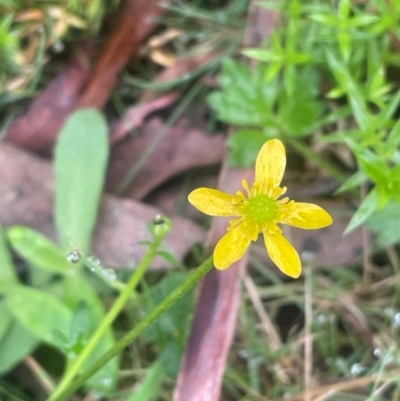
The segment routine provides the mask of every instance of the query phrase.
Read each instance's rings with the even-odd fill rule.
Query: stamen
[[[250,197],[251,195],[251,193],[248,182],[246,181],[248,180],[243,179],[242,181],[242,185],[244,189],[245,189],[247,193],[247,197]]]
[[[247,208],[247,215],[254,223],[262,225],[268,222],[273,220],[276,216],[278,211],[278,205],[274,199],[264,194],[262,194],[254,197],[250,198]]]

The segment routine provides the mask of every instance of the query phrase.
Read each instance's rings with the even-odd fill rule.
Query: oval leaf
[[[54,297],[39,290],[22,286],[15,286],[7,295],[7,302],[10,312],[29,330],[35,335],[44,341],[54,346],[58,345],[53,336],[53,331],[57,330],[69,337],[72,318],[72,313],[70,309]]]
[[[8,231],[8,236],[11,244],[16,251],[27,261],[32,264],[43,269],[65,274],[70,270],[74,268],[67,260],[65,255],[49,240],[44,236],[38,232],[27,227],[21,226],[13,226]]]
[[[59,235],[66,247],[78,247],[83,253],[87,253],[96,219],[98,207],[103,185],[108,155],[108,131],[105,119],[102,114],[95,110],[86,109],[75,112],[68,120],[62,129],[55,150],[56,196],[55,206],[56,222]]]

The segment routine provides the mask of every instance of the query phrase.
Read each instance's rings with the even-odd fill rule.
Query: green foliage
[[[30,95],[36,87],[47,59],[43,57],[45,52],[51,49],[57,52],[64,49],[64,43],[74,39],[84,39],[98,32],[104,17],[108,13],[114,11],[120,0],[113,0],[105,2],[98,0],[86,0],[82,1],[72,0],[62,1],[44,0],[40,1],[22,0],[0,0],[0,102],[8,103],[18,97]],[[31,51],[36,46],[28,46],[36,41],[39,36],[41,43],[37,48],[33,63]]]
[[[8,237],[11,245],[19,254],[31,263],[36,266],[46,270],[63,274],[66,274],[75,268],[67,260],[65,256],[58,247],[44,236],[33,230],[23,226],[13,226],[8,231]]]
[[[284,84],[275,77],[266,77],[266,64],[261,64],[252,72],[247,65],[227,59],[224,63],[220,81],[222,91],[212,93],[209,97],[209,103],[217,112],[219,118],[225,122],[235,126],[243,127],[229,139],[228,144],[231,150],[230,161],[233,166],[249,166],[253,164],[262,143],[267,139],[279,136],[285,136],[298,137],[310,135],[320,124],[318,120],[324,109],[324,105],[318,98],[319,76],[317,70],[307,67],[302,68],[299,72],[293,85],[291,85],[290,92],[285,91]]]
[[[98,112],[94,110],[80,110],[73,114],[66,123],[60,133],[55,150],[56,197],[55,204],[55,213],[57,228],[64,247],[71,250],[71,244],[80,249],[83,253],[87,253],[90,247],[90,241],[96,220],[99,201],[103,185],[108,155],[108,140],[107,127],[104,117]]]
[[[27,227],[15,226],[8,230],[8,238],[12,246],[26,262],[32,266],[31,285],[36,284],[35,277],[39,277],[39,271],[43,271],[46,279],[41,281],[41,288],[35,288],[18,283],[11,260],[6,248],[3,235],[0,236],[0,257],[2,264],[0,271],[0,289],[5,292],[5,300],[1,304],[3,318],[0,327],[0,351],[4,357],[0,366],[0,371],[4,372],[11,368],[29,353],[40,342],[48,343],[63,353],[69,366],[83,349],[88,338],[104,318],[104,307],[80,264],[71,264],[66,257],[66,253],[41,234]],[[60,135],[55,154],[56,176],[56,213],[60,235],[70,233],[64,247],[70,251],[72,247],[68,240],[88,251],[102,190],[108,151],[108,141],[106,125],[103,117],[100,113],[90,110],[83,110],[75,113],[67,122]],[[114,386],[118,369],[117,361],[113,359],[88,380],[87,386],[108,393]],[[85,367],[91,364],[114,345],[115,340],[110,328],[87,361]],[[24,347],[11,347],[11,336],[24,342]],[[55,285],[54,277],[59,277]]]
[[[163,351],[161,358],[166,373],[172,377],[176,377],[179,367],[188,328],[188,319],[193,309],[193,291],[190,291],[180,299],[164,314],[151,326],[145,331],[145,339],[153,344]],[[187,277],[186,273],[173,272],[169,274],[160,284],[151,288],[146,295],[147,307],[147,311],[150,311],[154,306],[158,304]]]
[[[345,232],[350,232],[366,222],[373,213],[383,208],[392,200],[400,201],[400,160],[398,148],[400,141],[400,123],[396,122],[400,101],[400,92],[395,89],[399,84],[388,79],[387,72],[391,66],[398,68],[394,51],[390,45],[390,35],[400,32],[395,22],[400,9],[397,2],[389,7],[385,1],[372,1],[365,7],[346,0],[338,1],[337,6],[324,2],[304,3],[297,0],[287,0],[278,4],[264,3],[266,7],[279,8],[285,23],[281,28],[276,28],[267,42],[260,47],[243,50],[245,55],[259,62],[253,69],[229,59],[225,62],[220,79],[221,90],[210,95],[209,102],[221,120],[239,129],[229,140],[230,161],[233,166],[251,166],[262,143],[266,138],[279,137],[292,143],[317,132],[323,132],[317,139],[328,142],[345,144],[352,152],[358,164],[359,170],[343,183],[338,192],[350,191],[368,181],[373,184],[371,192],[361,203]],[[321,77],[329,78],[325,84],[325,97],[321,92]],[[315,159],[322,169],[328,166],[326,162]]]
[[[0,267],[1,265],[0,272],[0,293],[4,292],[7,289],[18,283],[17,276],[14,269],[11,256],[8,250],[4,233],[2,228],[0,225]]]
[[[229,162],[231,166],[242,167],[249,167],[254,165],[255,158],[259,150],[264,143],[268,138],[264,132],[256,130],[243,129],[236,132],[233,136],[228,139],[227,144],[230,150],[229,155]]]
[[[368,191],[351,220],[346,233],[365,223],[378,237],[378,245],[385,247],[399,243],[400,177],[400,96],[398,74],[400,64],[395,46],[400,37],[400,2],[379,0],[352,2],[348,0],[303,2],[299,0],[287,0],[279,2],[264,2],[265,6],[279,10],[281,23],[260,47],[244,50],[242,54],[258,62],[253,68],[226,57],[220,78],[221,89],[209,95],[209,102],[221,120],[237,130],[229,139],[230,165],[244,167],[251,166],[264,140],[277,137],[327,171],[332,159],[334,164],[344,148],[354,156],[354,166],[346,165],[347,180],[341,183],[338,193],[354,196],[361,185]],[[250,261],[258,268],[247,279],[255,278],[255,293],[244,294],[232,353],[224,380],[224,393],[229,398],[279,399],[303,396],[302,375],[304,338],[313,338],[313,368],[316,392],[311,396],[319,398],[317,385],[365,377],[362,388],[337,391],[336,400],[373,398],[378,392],[383,399],[398,399],[400,359],[395,345],[399,338],[398,279],[398,262],[393,252],[388,263],[372,267],[371,278],[363,277],[359,264],[326,269],[315,266],[309,295],[301,282],[286,282],[252,257]],[[56,148],[56,221],[62,248],[27,227],[10,227],[6,236],[0,231],[0,374],[6,374],[45,342],[65,359],[66,373],[85,347],[92,333],[104,321],[107,299],[124,288],[124,284],[100,279],[81,265],[102,271],[103,267],[90,260],[90,242],[96,220],[107,160],[108,138],[104,119],[97,111],[79,111],[65,125]],[[171,382],[177,375],[195,297],[190,292],[139,337],[128,354],[124,372],[115,357],[86,382],[87,389],[96,389],[113,399],[142,400],[169,399]],[[223,43],[232,44],[243,21],[234,18],[246,12],[247,2],[237,0],[230,3],[225,13],[173,3],[166,21],[176,21],[188,16],[198,24],[182,30],[192,42],[199,33],[211,40],[218,33],[231,37]],[[142,292],[135,293],[117,325],[109,329],[83,367],[82,372],[113,346],[122,321],[126,327],[136,326],[139,316],[146,314],[187,277],[186,273],[169,273],[155,284],[142,286]],[[20,27],[14,17],[28,2],[8,0],[0,6],[11,15],[0,20],[0,74],[7,78],[16,76],[19,67]],[[63,4],[71,15],[92,21],[87,29],[92,32],[98,27],[105,5],[97,0],[82,2],[70,0]],[[252,304],[255,295],[259,296],[268,315],[279,326],[281,343],[274,347],[269,327],[256,313]],[[122,373],[136,377],[128,394],[109,395]],[[308,296],[313,299],[310,333],[302,322]],[[82,253],[81,263],[70,264],[65,257],[76,246]],[[24,262],[16,269],[8,252],[6,239]],[[310,143],[320,145],[322,141],[328,158],[314,157]],[[42,39],[47,45],[54,20],[48,18]],[[188,77],[182,76],[177,81],[185,84],[205,70],[200,67]],[[172,43],[185,56],[187,48],[179,39]],[[218,21],[228,18],[231,30],[222,29]],[[160,88],[146,76],[141,82]],[[290,323],[292,308],[298,310],[295,321]],[[171,258],[165,251],[158,251],[158,255]],[[126,369],[131,364],[141,369]],[[357,364],[364,369],[357,374]]]
[[[4,85],[6,77],[9,75],[17,73],[19,71],[19,67],[16,58],[18,51],[18,41],[17,32],[13,30],[11,25],[14,16],[10,15],[1,19],[0,20],[0,61],[1,59],[0,68],[0,85]]]
[[[399,241],[400,239],[400,229],[399,231],[400,223],[400,201],[393,200],[388,203],[385,207],[375,212],[368,218],[367,223],[368,227],[374,232],[378,235],[378,244],[383,247],[389,246]]]
[[[163,362],[159,359],[151,365],[148,370],[145,378],[126,400],[129,401],[147,401],[156,400],[159,394],[161,384],[163,378],[165,374]]]
[[[72,318],[72,312],[66,305],[53,296],[48,294],[44,291],[24,286],[15,286],[7,295],[7,304],[9,309],[18,320],[39,339],[52,345],[56,345],[53,336],[53,332],[57,330],[63,333],[68,332],[70,329]]]
[[[17,320],[10,318],[12,315],[7,306],[7,312],[2,315],[2,319],[7,319],[10,323],[8,326],[7,330],[1,338],[0,343],[0,351],[2,356],[0,359],[0,375],[8,372],[35,349],[38,345],[40,340],[33,334],[32,330],[27,329],[24,325]]]

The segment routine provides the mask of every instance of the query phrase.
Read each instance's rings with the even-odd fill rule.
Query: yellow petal
[[[227,268],[243,257],[252,240],[256,240],[258,236],[258,228],[253,224],[245,220],[243,222],[232,228],[221,239],[217,244],[214,250],[214,264],[216,268],[222,270]]]
[[[188,197],[189,202],[200,211],[208,215],[215,216],[238,216],[242,215],[240,208],[243,202],[241,198],[235,195],[228,194],[218,190],[207,188],[198,188],[190,193]]]
[[[322,208],[314,204],[297,202],[289,202],[288,204],[280,205],[278,213],[278,222],[300,228],[305,229],[319,229],[331,225],[333,221],[332,217]]]
[[[296,278],[300,277],[301,269],[301,263],[299,255],[295,249],[283,235],[280,231],[277,230],[272,232],[266,229],[263,233],[264,235],[264,241],[269,255],[271,259],[278,267],[283,273],[291,277]]]
[[[277,139],[273,139],[266,142],[261,149],[256,160],[255,175],[255,181],[268,184],[268,188],[279,186],[283,177],[286,165],[286,158],[285,149],[281,141]]]

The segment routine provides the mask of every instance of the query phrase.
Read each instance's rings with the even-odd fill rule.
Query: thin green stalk
[[[155,240],[150,246],[138,267],[113,305],[106,315],[97,329],[91,337],[83,350],[76,360],[72,362],[64,377],[49,399],[51,401],[58,399],[60,394],[70,387],[75,378],[94,350],[130,297],[132,292],[135,288],[143,276],[149,265],[155,256],[158,248],[166,234],[157,236]]]
[[[72,383],[68,387],[64,386],[62,390],[55,393],[47,401],[60,401],[64,400],[74,391],[81,386],[95,373],[111,359],[127,346],[136,338],[151,324],[174,304],[181,297],[189,290],[203,277],[210,271],[214,264],[212,256],[210,256],[182,283],[172,292],[127,334],[123,337],[108,351],[101,357],[90,367],[85,371]]]

